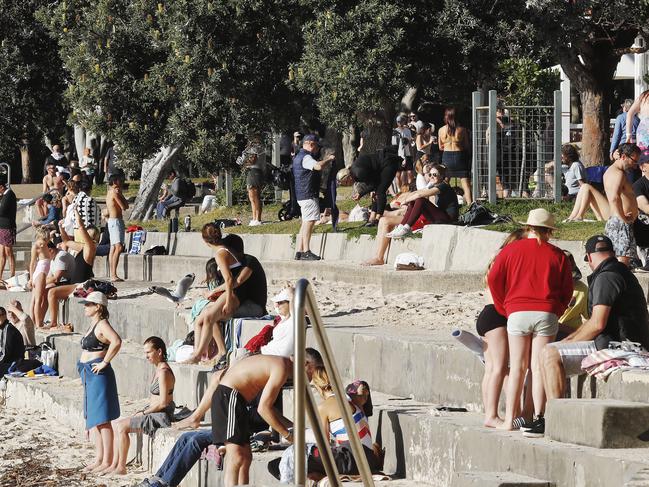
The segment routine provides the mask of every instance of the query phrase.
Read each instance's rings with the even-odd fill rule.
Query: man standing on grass
[[[331,154],[319,162],[315,159],[320,149],[320,141],[317,135],[310,134],[303,137],[303,146],[293,160],[292,169],[295,181],[296,198],[300,207],[302,220],[300,231],[297,238],[295,260],[317,261],[321,258],[310,250],[310,240],[315,222],[320,219],[319,193],[320,189],[320,171],[335,159],[335,155]]]
[[[605,233],[612,241],[616,257],[623,263],[629,266],[632,259],[637,259],[636,243],[633,232],[633,223],[638,216],[638,204],[631,183],[627,180],[625,171],[636,168],[640,157],[640,150],[635,143],[624,143],[618,147],[619,157],[605,172],[603,178],[605,192],[609,203],[610,215],[605,227]]]
[[[117,276],[117,270],[120,254],[124,251],[125,245],[125,226],[123,218],[123,211],[129,208],[128,203],[122,192],[123,181],[122,176],[118,173],[109,176],[108,181],[109,185],[106,198],[106,202],[108,213],[107,225],[109,234],[111,247],[109,257],[110,277],[113,282],[120,282],[124,280]]]

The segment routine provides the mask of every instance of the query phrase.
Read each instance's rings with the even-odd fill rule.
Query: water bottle
[[[184,219],[184,228],[185,232],[190,232],[191,230],[191,217],[190,215],[186,215]]]

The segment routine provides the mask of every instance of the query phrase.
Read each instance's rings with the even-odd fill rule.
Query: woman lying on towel
[[[96,457],[94,463],[86,467],[86,471],[97,473],[109,469],[112,463],[113,441],[113,433],[111,421],[119,417],[120,411],[115,375],[110,363],[115,357],[121,346],[121,338],[108,322],[107,298],[103,293],[96,291],[91,293],[81,302],[85,308],[85,315],[90,319],[92,326],[81,340],[82,353],[77,368],[84,387],[84,417],[86,421],[86,431],[93,431],[96,453]]]
[[[150,385],[150,403],[146,408],[129,418],[123,418],[114,422],[113,426],[117,433],[116,437],[113,463],[109,471],[121,475],[125,475],[127,459],[130,443],[129,433],[143,432],[153,437],[157,429],[170,427],[173,419],[175,404],[173,400],[173,394],[175,383],[175,377],[171,368],[168,364],[166,346],[161,338],[153,336],[146,339],[144,343],[144,352],[147,359],[155,368],[155,373]]]

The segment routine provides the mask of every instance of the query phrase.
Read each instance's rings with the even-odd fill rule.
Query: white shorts
[[[581,364],[584,358],[585,358],[597,350],[594,341],[582,341],[578,342],[555,342],[548,345],[556,348],[559,353],[567,377],[584,374],[585,372],[581,369]]]
[[[519,336],[525,336],[531,334],[545,336],[551,336],[556,335],[559,325],[557,316],[553,313],[537,311],[522,311],[509,314],[507,322],[507,330],[509,334]]]
[[[298,200],[301,211],[302,220],[307,221],[318,221],[320,218],[320,213],[319,200],[316,198],[306,200]]]

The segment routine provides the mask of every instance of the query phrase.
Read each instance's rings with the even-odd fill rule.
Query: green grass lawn
[[[584,241],[590,236],[604,231],[604,222],[560,223],[572,212],[573,202],[565,202],[556,204],[547,200],[517,199],[503,200],[493,205],[485,204],[489,209],[500,215],[510,215],[516,222],[526,221],[529,210],[542,207],[554,214],[558,229],[554,235],[556,239]],[[240,218],[244,224],[240,226],[231,227],[227,230],[235,233],[272,234],[295,234],[299,231],[300,219],[283,222],[278,221],[277,214],[282,205],[274,203],[264,205],[263,218],[268,223],[254,227],[247,226],[251,210],[248,202],[230,207],[223,206],[203,215],[192,215],[192,228],[197,232],[205,223],[224,218]],[[345,233],[350,239],[365,234],[376,236],[376,227],[366,228],[358,223],[341,223],[338,229],[339,233]],[[357,203],[351,200],[351,188],[342,187],[338,192],[339,196],[338,207],[343,211],[349,212]],[[167,231],[168,222],[152,220],[145,222],[130,221],[131,224],[138,224],[148,230]],[[507,233],[517,228],[517,224],[499,224],[483,227],[488,229]],[[126,192],[127,197],[136,196],[139,186],[139,181],[129,181],[129,188]],[[100,185],[93,188],[93,196],[104,196],[106,191],[105,185]],[[332,232],[332,225],[316,225],[315,233]],[[360,200],[361,206],[369,206],[370,201],[368,196]],[[592,213],[588,211],[586,218],[595,219]],[[284,192],[284,198],[288,199],[288,192]],[[413,238],[419,238],[418,234]]]

